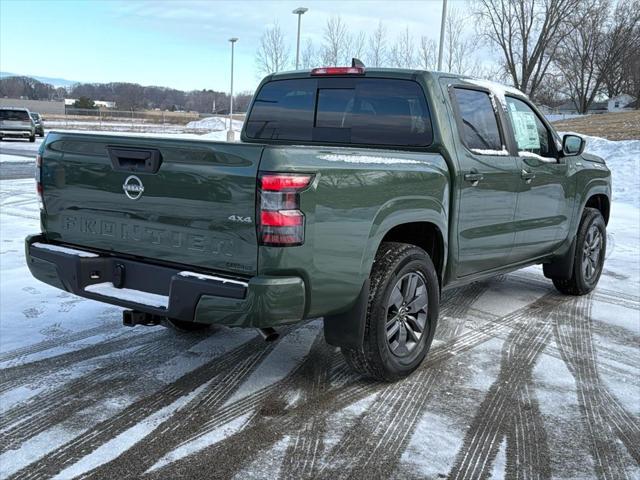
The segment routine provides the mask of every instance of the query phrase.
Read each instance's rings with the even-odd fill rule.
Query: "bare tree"
[[[566,91],[580,113],[585,113],[599,94],[606,93],[611,97],[627,91],[635,91],[628,80],[633,77],[633,58],[638,56],[640,45],[640,4],[636,1],[620,1],[611,15],[611,0],[593,0],[583,4],[573,19],[573,32],[561,42],[556,65],[563,75]]]
[[[317,53],[312,41],[310,38],[307,38],[304,45],[303,49],[301,53],[301,65],[303,69],[309,69],[318,66]]]
[[[405,31],[397,40],[391,49],[390,56],[390,60],[392,65],[399,68],[413,68],[415,65],[415,51],[414,42],[408,27],[406,27]]]
[[[562,71],[566,92],[574,103],[579,113],[586,113],[589,107],[601,90],[604,79],[606,73],[600,61],[604,53],[603,44],[606,33],[605,31],[610,8],[610,0],[594,0],[596,1],[583,4],[570,21],[572,25],[572,33],[563,39],[558,50],[556,61],[557,68]]]
[[[599,67],[604,73],[603,81],[607,94],[611,97],[624,93],[633,93],[636,97],[640,96],[640,88],[637,79],[640,74],[640,3],[636,0],[620,0],[617,5],[609,22],[602,44],[602,53],[599,60]]]
[[[351,59],[355,57],[361,60],[364,58],[365,51],[366,47],[366,36],[364,32],[360,31],[358,34],[350,35],[348,45],[349,45],[347,58],[344,59],[346,65],[350,65]]]
[[[324,43],[322,53],[322,57],[323,65],[328,66],[336,66],[346,59],[349,39],[347,28],[340,16],[332,16],[327,21],[324,31]]]
[[[427,70],[434,70],[437,66],[437,45],[436,41],[432,39],[425,36],[421,36],[420,43],[418,50],[418,64],[420,68]]]
[[[445,37],[445,64],[448,72],[474,76],[480,71],[478,59],[474,57],[474,53],[476,41],[465,33],[468,22],[468,17],[463,16],[460,10],[453,8],[449,13],[446,20]]]
[[[580,5],[582,0],[478,0],[475,11],[478,22],[479,30],[489,42],[499,48],[504,58],[504,65],[514,86],[534,97],[557,51],[559,45],[567,35],[571,33],[572,25],[566,20],[572,17]]]
[[[284,35],[278,23],[274,21],[274,25],[263,33],[256,56],[256,62],[259,73],[264,75],[274,73],[283,70],[289,63],[290,54],[289,49],[285,41]]]
[[[366,57],[367,65],[374,67],[381,67],[386,65],[387,59],[386,32],[386,28],[380,20],[377,27],[372,33],[369,38],[367,53]]]

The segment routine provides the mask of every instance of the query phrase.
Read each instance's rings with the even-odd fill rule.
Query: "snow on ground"
[[[614,192],[613,201],[628,203],[640,208],[640,140],[633,140],[611,141],[603,138],[587,136],[583,135],[587,143],[584,151],[603,157],[612,173],[612,180]]]
[[[0,153],[0,163],[19,163],[32,162],[35,161],[31,158],[23,156],[12,155],[8,154]]]
[[[209,117],[196,121],[190,122],[185,126],[190,129],[200,129],[213,131],[228,130],[229,126],[229,121],[228,117]],[[241,130],[243,125],[243,121],[237,120],[233,120],[233,124],[234,130],[239,131]]]
[[[640,446],[640,254],[640,213],[637,182],[640,151],[637,144],[589,139],[589,149],[606,158],[614,174],[614,201],[609,225],[607,263],[597,291],[586,297],[559,296],[537,266],[444,293],[435,341],[425,364],[408,379],[394,384],[371,383],[350,373],[338,352],[324,344],[319,320],[282,330],[281,340],[265,344],[253,331],[219,328],[206,332],[181,334],[159,327],[122,328],[120,308],[75,297],[34,280],[24,262],[23,237],[40,229],[33,180],[0,180],[0,477],[69,479],[92,471],[96,478],[170,478],[462,478],[532,476],[567,478],[627,478],[639,478]]]

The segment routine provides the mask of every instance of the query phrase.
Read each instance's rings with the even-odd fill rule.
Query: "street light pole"
[[[296,58],[295,69],[298,70],[299,68],[299,57],[300,47],[301,25],[301,17],[304,13],[308,11],[308,9],[304,7],[300,7],[296,9],[291,13],[298,15],[298,22],[297,37]]]
[[[229,126],[229,129],[227,133],[227,141],[230,142],[234,141],[233,120],[233,88],[234,66],[234,46],[236,41],[237,43],[238,38],[235,37],[228,39],[231,44],[231,70],[230,93]]]
[[[442,70],[443,46],[444,42],[445,31],[445,27],[447,10],[447,0],[443,0],[443,4],[441,20],[441,24],[439,45],[438,62],[438,66],[437,70],[440,71]]]

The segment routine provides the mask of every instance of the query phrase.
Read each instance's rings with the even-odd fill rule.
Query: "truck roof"
[[[396,68],[371,68],[365,67],[365,71],[364,76],[373,76],[386,78],[407,79],[412,79],[418,76],[428,76],[437,81],[441,78],[453,78],[458,79],[463,82],[487,88],[500,96],[504,96],[505,93],[526,97],[524,93],[516,88],[488,80],[480,79],[465,75],[428,70]],[[298,78],[308,78],[313,70],[310,69],[278,72],[266,77],[263,82],[274,80]]]

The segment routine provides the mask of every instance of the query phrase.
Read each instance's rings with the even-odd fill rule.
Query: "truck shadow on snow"
[[[111,312],[103,325],[1,355],[0,392],[5,396],[24,388],[32,392],[20,401],[4,402],[0,426],[0,447],[4,471],[11,478],[48,478],[59,473],[61,478],[244,478],[248,476],[291,478],[423,478],[406,454],[416,455],[412,440],[427,414],[447,418],[450,430],[460,438],[455,448],[441,452],[437,462],[426,447],[418,453],[434,465],[433,475],[454,478],[490,477],[501,451],[505,449],[504,472],[526,478],[553,475],[554,455],[564,455],[569,473],[584,477],[584,456],[593,459],[592,475],[622,479],[640,460],[640,422],[611,392],[599,373],[617,368],[630,373],[638,365],[609,347],[598,349],[593,333],[619,338],[629,333],[603,327],[590,313],[593,302],[639,311],[638,298],[600,289],[585,298],[561,297],[539,274],[526,271],[456,289],[444,294],[436,339],[425,363],[411,377],[394,385],[365,381],[349,371],[338,351],[324,342],[320,319],[283,329],[279,341],[267,344],[252,332],[215,328],[205,333],[180,334],[159,328],[120,330]],[[542,415],[533,371],[543,353],[563,363],[575,382],[578,411],[552,420]],[[498,370],[485,389],[473,387],[473,375],[485,354]],[[554,440],[559,431],[574,431],[577,444],[556,453]],[[20,453],[42,438],[51,439],[34,458],[20,465]],[[497,313],[485,307],[492,295],[515,305]]]

